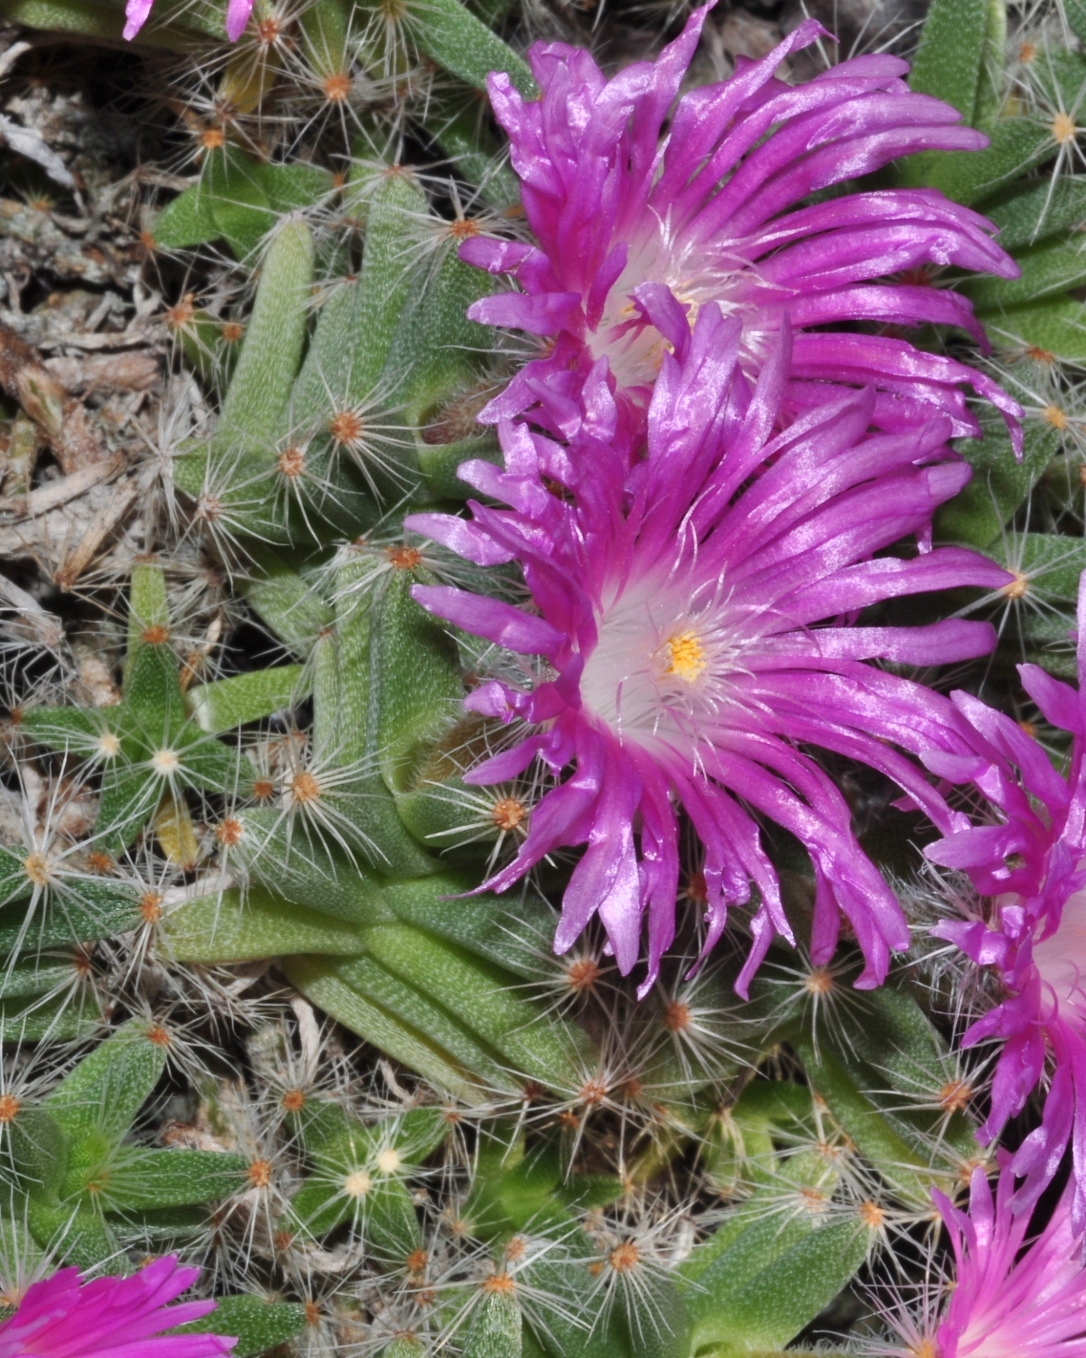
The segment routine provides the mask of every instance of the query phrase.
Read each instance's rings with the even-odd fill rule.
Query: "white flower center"
[[[1064,905],[1059,926],[1049,938],[1034,944],[1032,956],[1042,979],[1051,989],[1060,1007],[1061,1017],[1076,1019],[1086,1024],[1086,888],[1071,895]]]
[[[598,622],[598,643],[586,662],[581,681],[581,697],[587,709],[627,737],[656,736],[688,748],[700,730],[716,722],[724,707],[736,701],[735,679],[745,671],[741,660],[752,639],[739,610],[732,607],[716,581],[712,590],[691,590],[688,583],[653,575],[633,584],[604,607]]]
[[[715,257],[698,242],[679,242],[664,221],[657,224],[642,239],[631,243],[627,264],[608,294],[598,326],[586,338],[594,359],[607,355],[612,371],[622,386],[651,386],[659,371],[664,351],[671,347],[655,327],[643,323],[631,294],[644,282],[664,283],[688,309],[687,320],[692,325],[703,302],[715,301],[727,316],[741,309],[755,309],[751,294],[756,284],[748,260],[738,253]],[[744,334],[744,346],[757,344],[757,337]]]

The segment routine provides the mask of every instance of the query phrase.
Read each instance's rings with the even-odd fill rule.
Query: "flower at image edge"
[[[196,1300],[168,1306],[195,1282],[201,1270],[181,1267],[173,1255],[153,1262],[128,1277],[100,1277],[85,1283],[77,1268],[64,1268],[27,1288],[14,1313],[0,1324],[0,1358],[215,1358],[232,1350],[237,1339],[211,1334],[170,1335],[162,1332],[199,1319],[216,1309],[214,1300]]]

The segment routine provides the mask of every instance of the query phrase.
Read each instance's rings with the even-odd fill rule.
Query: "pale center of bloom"
[[[664,353],[671,347],[655,326],[644,323],[632,294],[644,282],[663,283],[685,307],[688,321],[692,326],[703,303],[714,301],[727,316],[745,307],[752,309],[755,281],[751,275],[749,262],[738,253],[708,251],[700,242],[680,241],[665,222],[659,222],[639,241],[631,242],[626,266],[607,296],[600,322],[585,338],[594,358],[607,357],[612,371],[621,386],[651,386],[659,371]],[[744,334],[744,345],[757,346],[757,337]]]
[[[631,738],[656,736],[687,749],[721,714],[724,707],[737,700],[734,683],[746,671],[742,658],[753,640],[742,616],[716,581],[708,588],[697,588],[688,582],[656,574],[633,584],[604,605],[598,620],[598,643],[586,660],[580,686],[583,705],[618,732]]]
[[[1060,1015],[1064,1018],[1078,1019],[1080,1023],[1086,1023],[1086,888],[1070,895],[1064,905],[1058,928],[1047,938],[1034,944],[1032,955],[1042,980],[1050,989],[1060,1007]]]

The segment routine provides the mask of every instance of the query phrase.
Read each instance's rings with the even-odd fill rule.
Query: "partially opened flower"
[[[253,6],[254,0],[228,0],[225,22],[225,31],[231,43],[237,41],[248,22]],[[132,40],[142,29],[150,14],[154,0],[127,0],[125,12],[126,18],[123,35],[126,40]]]
[[[467,700],[472,710],[525,725],[520,740],[469,775],[484,785],[517,775],[538,757],[561,782],[539,801],[516,860],[488,883],[501,891],[559,846],[587,845],[565,892],[556,948],[566,950],[597,911],[624,974],[638,959],[645,919],[650,983],[675,930],[680,805],[704,847],[708,948],[722,934],[730,905],[756,901],[751,925],[755,942],[739,984],[744,987],[776,933],[790,938],[773,867],[761,843],[757,816],[784,825],[808,848],[817,880],[813,949],[816,962],[833,953],[843,910],[868,961],[861,984],[876,985],[885,974],[890,949],[906,947],[909,936],[898,902],[852,836],[849,807],[835,784],[800,747],[818,745],[883,771],[944,826],[946,807],[902,749],[964,749],[947,699],[866,662],[875,659],[928,665],[983,654],[995,643],[989,625],[951,620],[916,628],[855,626],[858,611],[891,597],[966,585],[1001,586],[1008,573],[972,552],[946,547],[907,559],[874,554],[928,528],[933,511],[966,483],[970,470],[947,448],[948,419],[903,434],[868,436],[875,393],[846,391],[774,437],[789,361],[787,331],[753,394],[740,369],[741,323],[708,303],[692,330],[671,293],[660,287],[642,294],[652,322],[669,341],[648,413],[647,451],[625,440],[603,362],[588,376],[578,428],[565,448],[519,424],[503,426],[504,472],[485,462],[465,463],[458,474],[509,511],[472,504],[473,520],[421,514],[406,522],[480,565],[519,561],[532,600],[529,608],[447,587],[415,587],[415,597],[431,612],[509,651],[539,659],[523,665],[524,683],[484,682]]]
[[[200,1269],[182,1268],[173,1256],[156,1260],[129,1277],[102,1277],[84,1283],[77,1268],[65,1268],[27,1288],[14,1313],[0,1324],[0,1358],[210,1358],[230,1352],[237,1340],[212,1334],[171,1335],[163,1332],[199,1319],[216,1309],[214,1300],[194,1300],[174,1306],[167,1305],[193,1284]]]
[[[1014,1210],[1014,1175],[1005,1167],[999,1177],[995,1197],[984,1171],[978,1168],[971,1175],[969,1213],[954,1206],[941,1192],[932,1193],[951,1240],[955,1266],[950,1296],[941,1312],[904,1336],[909,1342],[908,1353],[925,1358],[1082,1358],[1086,1353],[1086,1279],[1081,1250],[1081,1232],[1072,1224],[1069,1190],[1063,1193],[1043,1230],[1023,1249],[1030,1224],[1030,1212]]]
[[[920,351],[900,337],[842,332],[841,322],[899,327],[933,322],[963,328],[984,342],[969,302],[955,292],[892,277],[946,264],[1015,278],[1018,266],[991,238],[995,230],[984,218],[928,188],[858,192],[796,207],[821,191],[879,169],[898,157],[931,149],[976,149],[987,143],[949,104],[909,91],[901,78],[909,66],[895,56],[871,54],[843,62],[794,88],[774,78],[782,60],[825,34],[808,19],[761,61],[742,64],[729,81],[692,90],[677,103],[664,142],[659,139],[699,38],[708,5],[692,15],[680,37],[653,63],[635,62],[607,81],[588,52],[559,44],[536,44],[529,54],[543,97],[525,102],[502,72],[489,76],[490,99],[510,141],[527,219],[538,245],[475,237],[461,246],[461,257],[520,285],[474,304],[469,314],[481,321],[555,338],[551,354],[528,364],[481,417],[492,422],[535,406],[542,382],[563,393],[603,356],[632,406],[644,409],[666,342],[636,305],[637,289],[648,281],[665,285],[694,312],[710,299],[741,320],[740,363],[755,376],[786,320],[796,333],[785,405],[787,414],[827,400],[829,383],[876,387],[873,421],[884,430],[902,429],[946,413],[954,434],[979,433],[961,387],[972,385],[1014,420],[1019,408],[988,377],[946,357]]]
[[[1002,1043],[993,1081],[989,1116],[981,1132],[986,1141],[998,1136],[1008,1119],[1021,1111],[1033,1090],[1050,1078],[1041,1124],[1025,1140],[1013,1159],[1016,1172],[1027,1177],[1027,1195],[1034,1198],[1054,1174],[1069,1143],[1073,1147],[1076,1227],[1086,1227],[1086,800],[1086,631],[1080,626],[1078,648],[1080,691],[1056,680],[1034,664],[1018,666],[1023,685],[1048,722],[1074,735],[1066,777],[1055,771],[1043,749],[1018,723],[963,692],[951,696],[972,727],[970,752],[966,755],[933,752],[923,757],[931,770],[957,783],[972,783],[993,809],[993,823],[972,826],[961,816],[952,834],[925,850],[932,862],[966,873],[981,897],[975,917],[941,922],[934,933],[955,943],[977,966],[994,969],[1000,984],[1001,1000],[970,1027],[962,1041],[968,1046],[991,1039]],[[1086,616],[1086,574],[1079,594],[1079,618]]]

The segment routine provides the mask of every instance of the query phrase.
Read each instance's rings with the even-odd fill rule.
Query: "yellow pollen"
[[[394,1148],[389,1148],[378,1154],[377,1165],[382,1173],[391,1174],[397,1171],[402,1163],[402,1158],[399,1152]]]
[[[688,684],[693,684],[700,676],[707,664],[704,650],[695,632],[688,630],[670,639],[666,644],[666,648],[669,664],[665,673],[674,674]]]
[[[1065,145],[1074,139],[1078,135],[1078,130],[1072,117],[1068,113],[1060,112],[1054,118],[1051,125],[1051,131],[1054,138],[1059,145]]]
[[[1055,429],[1062,432],[1068,428],[1069,420],[1066,412],[1058,406],[1051,404],[1045,407],[1042,412],[1042,418]]]
[[[23,871],[34,886],[41,887],[47,886],[51,879],[51,871],[47,857],[39,852],[33,852],[26,857],[23,862]]]
[[[363,1170],[355,1170],[345,1178],[343,1185],[343,1190],[349,1197],[360,1199],[367,1195],[371,1187],[371,1177]]]
[[[939,1358],[939,1351],[933,1337],[925,1336],[916,1346],[912,1347],[911,1351],[915,1356],[915,1358]]]

